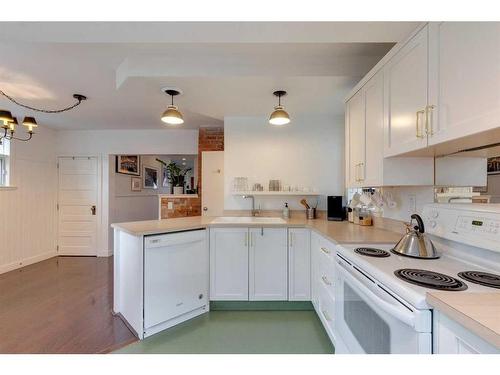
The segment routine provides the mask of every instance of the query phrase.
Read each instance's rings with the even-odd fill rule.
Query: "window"
[[[9,186],[10,159],[10,143],[7,139],[2,139],[0,146],[0,186]]]

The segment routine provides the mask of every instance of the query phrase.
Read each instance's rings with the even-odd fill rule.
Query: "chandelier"
[[[14,117],[10,111],[0,109],[0,129],[3,129],[3,135],[0,130],[0,144],[2,144],[2,139],[24,141],[28,141],[32,139],[34,133],[33,129],[39,126],[38,125],[35,118],[31,116],[26,116],[22,123],[27,129],[27,134],[26,138],[22,138],[15,136],[17,130],[16,128],[19,124],[16,117]],[[73,94],[73,98],[77,100],[77,102],[70,106],[65,108],[54,110],[41,109],[39,108],[29,106],[21,103],[1,90],[0,89],[0,94],[15,104],[30,110],[50,114],[68,111],[80,105],[82,101],[87,100],[86,96],[79,94]]]

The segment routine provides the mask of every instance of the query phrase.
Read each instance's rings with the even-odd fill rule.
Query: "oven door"
[[[337,321],[336,330],[345,347],[349,353],[364,354],[381,354],[398,353],[407,354],[418,353],[431,354],[432,349],[431,324],[431,310],[420,310],[412,309],[357,267],[337,254],[336,259],[337,275],[336,292],[336,313]]]

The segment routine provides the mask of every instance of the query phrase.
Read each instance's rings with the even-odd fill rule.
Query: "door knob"
[[[91,211],[92,215],[96,215],[96,206],[94,205],[92,206],[91,207]]]
[[[203,211],[207,211],[209,209],[207,207],[203,207]]]

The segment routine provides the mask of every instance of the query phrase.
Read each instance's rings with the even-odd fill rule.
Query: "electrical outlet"
[[[171,210],[173,209],[173,202],[168,202],[167,207],[170,211]]]
[[[413,194],[408,196],[408,210],[409,214],[417,213],[416,212],[416,195]]]

